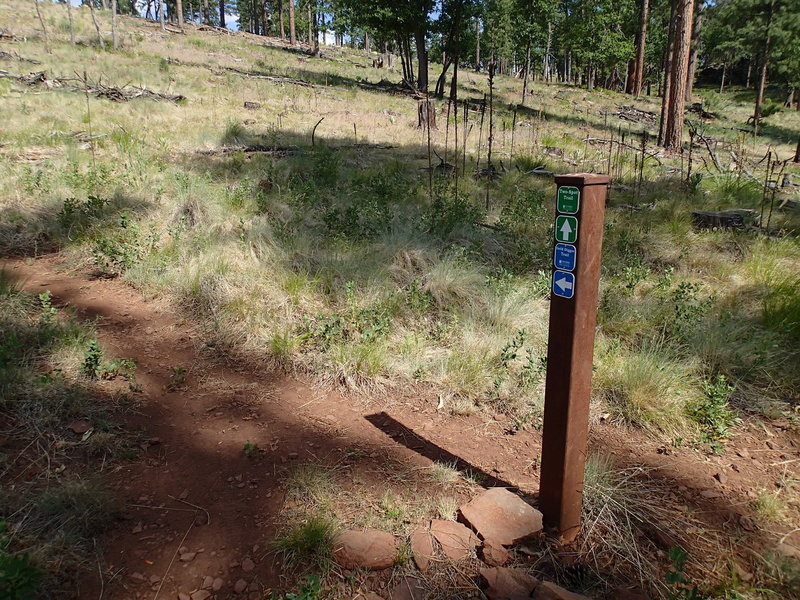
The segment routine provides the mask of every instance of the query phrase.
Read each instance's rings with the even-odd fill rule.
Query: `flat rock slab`
[[[349,530],[344,532],[338,536],[334,544],[334,559],[341,566],[347,569],[352,569],[361,567],[373,570],[385,569],[393,565],[397,555],[397,548],[395,538],[390,534],[379,530],[369,529],[365,531]]]
[[[477,546],[479,541],[473,532],[463,525],[454,521],[436,520],[431,520],[431,532],[436,540],[441,544],[444,555],[453,560],[460,560],[468,557]]]
[[[429,566],[430,561],[434,556],[434,550],[430,532],[425,528],[418,528],[410,537],[410,543],[414,562],[420,571],[426,572]]]
[[[490,488],[459,509],[464,520],[484,539],[488,539],[505,546],[509,546],[542,530],[542,514],[512,492],[504,488]]]
[[[480,568],[480,574],[487,583],[486,596],[491,600],[527,600],[531,597],[531,593],[539,586],[539,580],[520,569],[497,567]]]
[[[573,593],[560,587],[553,583],[549,582],[541,582],[536,588],[534,592],[531,596],[532,600],[592,600],[585,596]]]

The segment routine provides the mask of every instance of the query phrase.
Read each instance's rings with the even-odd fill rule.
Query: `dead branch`
[[[258,144],[251,144],[247,145],[236,145],[224,146],[208,149],[198,150],[197,154],[209,156],[215,156],[228,155],[240,152],[247,154],[258,153],[268,154],[278,157],[283,157],[295,155],[299,153],[300,149],[295,146],[279,147],[270,145]]]
[[[0,50],[0,59],[12,60],[16,60],[21,62],[25,62],[37,65],[42,63],[37,60],[23,57],[16,53],[10,53]],[[2,39],[1,34],[0,35],[0,39]]]
[[[718,156],[712,149],[710,145],[709,139],[702,135],[698,133],[697,136],[705,145],[715,167],[719,172],[724,172],[719,162]]]
[[[642,152],[641,147],[636,147],[618,140],[614,140],[595,138],[584,138],[583,141],[595,144],[616,144],[620,146],[628,148],[637,152]],[[652,158],[661,166],[664,166],[657,154],[648,152],[644,152],[645,156]]]
[[[142,87],[130,85],[121,87],[107,86],[99,82],[94,83],[73,78],[48,78],[44,72],[34,72],[23,75],[16,75],[4,70],[0,70],[0,78],[9,78],[14,79],[28,86],[42,85],[49,89],[58,88],[90,94],[96,97],[108,99],[117,102],[125,102],[137,98],[144,98],[177,102],[185,100],[185,96],[177,94],[167,94],[153,91]]]

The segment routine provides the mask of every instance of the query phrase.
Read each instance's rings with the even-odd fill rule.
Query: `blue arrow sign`
[[[576,264],[576,247],[573,245],[562,243],[558,243],[555,245],[554,258],[554,265],[556,269],[560,269],[568,271],[574,271]]]
[[[555,270],[553,274],[552,293],[557,296],[569,299],[574,296],[575,288],[575,274],[568,272],[559,270]]]

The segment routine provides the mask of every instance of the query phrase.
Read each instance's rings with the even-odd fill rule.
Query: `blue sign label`
[[[576,247],[573,245],[562,243],[557,243],[555,246],[554,259],[554,268],[569,271],[574,271],[576,264]]]
[[[555,270],[553,274],[552,293],[557,296],[569,299],[574,296],[575,286],[575,276],[573,273],[559,270]]]

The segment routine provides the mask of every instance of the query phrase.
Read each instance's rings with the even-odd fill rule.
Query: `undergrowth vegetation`
[[[110,395],[100,390],[91,380],[99,376],[113,378],[122,371],[132,380],[133,365],[130,361],[106,362],[90,328],[54,308],[49,291],[36,296],[21,292],[6,271],[0,271],[0,424],[2,435],[0,456],[0,588],[4,598],[26,598],[36,588],[47,597],[68,597],[73,593],[78,567],[83,566],[94,548],[92,540],[109,523],[114,510],[113,502],[93,464],[108,466],[129,454],[127,438],[115,425],[111,412],[130,406],[130,394],[124,391]]]

